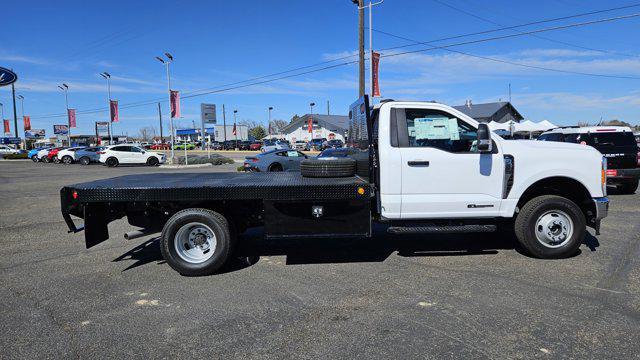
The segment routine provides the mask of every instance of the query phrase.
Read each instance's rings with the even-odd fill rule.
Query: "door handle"
[[[408,161],[407,164],[412,167],[428,167],[429,165],[429,161]]]

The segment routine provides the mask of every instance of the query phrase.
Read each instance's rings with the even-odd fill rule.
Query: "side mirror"
[[[487,123],[481,123],[478,125],[477,136],[477,148],[480,153],[485,153],[492,152],[492,146],[491,133]]]

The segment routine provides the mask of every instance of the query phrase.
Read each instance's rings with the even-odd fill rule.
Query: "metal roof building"
[[[520,122],[524,117],[516,110],[510,102],[498,102],[474,104],[469,100],[466,105],[454,106],[455,109],[480,122],[487,122],[494,121],[499,123],[503,123],[511,121]]]
[[[281,129],[281,132],[288,141],[293,142],[301,140],[306,141],[316,138],[320,138],[345,140],[349,121],[348,116],[336,115],[305,114]],[[309,117],[312,117],[312,131],[310,134],[308,127]]]

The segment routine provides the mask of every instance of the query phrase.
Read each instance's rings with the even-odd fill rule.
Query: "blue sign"
[[[0,67],[0,86],[4,86],[9,85],[13,83],[17,80],[17,75],[12,71],[8,69]]]
[[[0,138],[0,144],[8,145],[11,144],[21,144],[21,138],[17,137],[4,137]]]

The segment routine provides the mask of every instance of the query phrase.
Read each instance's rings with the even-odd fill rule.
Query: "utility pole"
[[[71,146],[71,130],[69,113],[68,98],[68,86],[65,82],[62,85],[57,87],[63,91],[64,91],[65,97],[65,104],[67,112],[68,128],[67,136],[68,140],[68,146]]]
[[[15,136],[16,138],[19,137],[17,121],[16,99],[14,83],[11,84],[12,88],[13,107],[14,119],[14,126]]]
[[[328,99],[327,102],[327,115],[330,115],[330,103]]]
[[[228,141],[227,140],[226,129],[226,115],[225,106],[223,103],[223,124],[224,138],[224,142]]]
[[[161,110],[161,106],[159,101],[158,104],[158,110],[160,129],[160,142],[163,143],[164,143],[163,132],[162,115]]]
[[[365,82],[364,43],[364,0],[352,0],[352,2],[358,6],[358,19],[359,17],[358,25],[359,59],[359,96],[362,97],[365,93]]]

